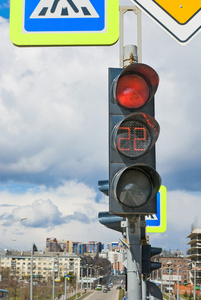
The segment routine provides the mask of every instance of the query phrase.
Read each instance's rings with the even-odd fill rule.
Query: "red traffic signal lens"
[[[130,109],[134,109],[138,108],[142,106],[148,101],[150,94],[149,86],[146,80],[142,77],[136,74],[124,74],[126,75],[120,77],[117,84],[116,89],[116,98],[119,104],[124,107]]]
[[[119,128],[118,129],[116,136],[116,146],[119,152],[124,155],[131,158],[135,158],[140,156],[147,152],[149,150],[151,143],[151,135],[149,131],[146,127],[145,125],[138,121],[134,120],[129,120],[122,122]]]

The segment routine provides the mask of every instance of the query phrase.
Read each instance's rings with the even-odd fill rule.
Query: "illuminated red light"
[[[149,98],[150,93],[148,84],[145,79],[144,79],[140,76],[136,74],[127,74],[119,78],[116,89],[116,98],[119,104],[126,108],[133,109],[139,108],[145,104]]]

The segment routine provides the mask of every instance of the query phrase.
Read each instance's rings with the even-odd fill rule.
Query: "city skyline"
[[[33,242],[41,249],[47,236],[57,236],[59,240],[65,235],[70,240],[99,240],[106,244],[110,241],[118,241],[122,235],[101,225],[98,221],[98,212],[108,211],[108,198],[98,190],[98,180],[108,180],[108,67],[119,67],[119,43],[109,47],[39,47],[19,48],[14,46],[9,39],[9,1],[3,0],[0,6],[0,29],[1,44],[0,51],[0,178],[0,247],[4,249],[21,248],[30,249]],[[197,35],[187,46],[181,47],[157,25],[144,14],[142,14],[142,61],[154,68],[160,76],[159,88],[155,96],[156,112],[156,119],[160,125],[160,135],[156,145],[156,160],[157,170],[162,179],[162,183],[167,189],[167,232],[149,234],[151,245],[169,249],[188,250],[187,239],[193,223],[201,227],[199,216],[201,205],[201,186],[200,181],[201,159],[201,138],[199,125],[201,105],[200,97],[200,60],[201,34]],[[125,44],[135,43],[135,17],[131,11],[125,19]],[[130,0],[121,0],[120,5],[132,5]],[[19,221],[24,216],[27,220]]]

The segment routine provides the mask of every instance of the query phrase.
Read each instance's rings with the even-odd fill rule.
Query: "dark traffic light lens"
[[[122,174],[118,182],[116,191],[117,195],[117,199],[118,199],[120,203],[131,208],[139,207],[140,206],[147,202],[152,192],[152,185],[147,174],[142,171],[138,169],[126,169]]]
[[[134,120],[127,120],[129,121],[122,122],[119,128],[118,129],[116,136],[116,146],[119,152],[124,155],[131,158],[134,158],[142,155],[149,150],[151,143],[151,135],[149,131],[143,124],[138,121]]]
[[[145,104],[149,98],[150,93],[148,84],[145,79],[144,79],[140,76],[136,74],[128,74],[119,78],[116,89],[116,98],[119,104],[126,108],[133,109],[139,108]]]

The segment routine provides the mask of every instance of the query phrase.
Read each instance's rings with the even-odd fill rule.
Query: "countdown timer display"
[[[125,120],[127,121],[123,121],[118,129],[115,140],[116,146],[119,152],[125,156],[132,158],[135,158],[142,155],[148,151],[150,147],[151,143],[151,136],[150,132],[144,124],[136,120]]]

